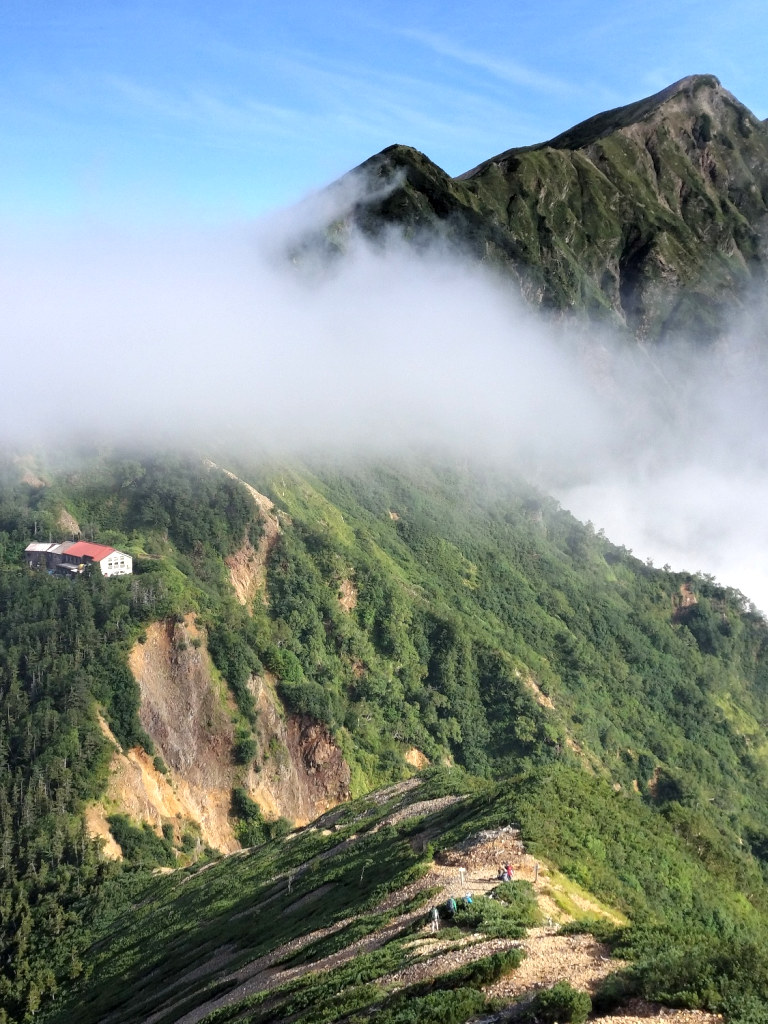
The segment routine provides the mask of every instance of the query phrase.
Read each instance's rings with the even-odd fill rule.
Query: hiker
[[[448,916],[452,919],[455,915],[457,911],[457,904],[455,899],[451,896],[447,902],[447,910]]]
[[[471,893],[467,893],[463,900],[464,905],[468,907],[472,905],[473,901]]]
[[[431,924],[431,932],[439,932],[439,910],[437,906],[433,906],[430,916]]]

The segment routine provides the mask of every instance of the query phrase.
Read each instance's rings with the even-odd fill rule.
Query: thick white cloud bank
[[[705,572],[742,591],[761,609],[768,612],[768,351],[764,302],[756,297],[750,309],[733,324],[729,336],[715,348],[697,347],[694,339],[675,349],[656,349],[649,357],[663,382],[654,395],[653,374],[623,374],[622,390],[637,429],[628,433],[608,461],[595,465],[585,459],[581,481],[564,486],[552,485],[565,506],[581,519],[591,519],[611,537],[659,565],[668,563],[675,569]]]
[[[482,270],[438,251],[418,256],[396,240],[383,250],[358,242],[349,256],[322,270],[284,260],[285,239],[329,211],[317,209],[265,225],[204,233],[192,231],[129,237],[101,232],[0,238],[1,336],[0,443],[14,450],[86,440],[205,447],[233,446],[274,455],[302,453],[371,457],[433,450],[521,471],[560,497],[566,507],[655,563],[711,572],[768,610],[768,420],[765,409],[766,377],[758,316],[735,325],[727,345],[650,352],[591,333],[548,327]]]
[[[558,492],[561,502],[580,519],[589,519],[603,527],[610,538],[629,547],[640,557],[652,559],[656,565],[668,564],[675,570],[697,571],[714,575],[719,581],[738,588],[762,610],[768,609],[768,475],[733,470],[721,472],[702,465],[680,465],[657,475],[601,480]]]

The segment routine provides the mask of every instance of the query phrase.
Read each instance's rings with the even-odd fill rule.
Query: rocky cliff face
[[[158,622],[149,627],[145,644],[136,645],[131,653],[130,667],[141,689],[140,721],[168,768],[171,782],[183,796],[188,815],[199,823],[203,837],[211,846],[228,851],[238,848],[229,821],[232,783],[234,731],[229,696],[225,688],[215,684],[207,651],[190,615],[183,623]]]
[[[274,689],[273,679],[268,675],[253,679],[252,686],[258,710],[257,734],[260,748],[265,753],[258,772],[252,769],[248,777],[248,790],[269,817],[285,816],[302,826],[350,796],[350,769],[326,726],[304,716],[286,716]]]
[[[502,271],[532,304],[557,312],[596,316],[631,330],[639,339],[655,340],[683,333],[705,341],[723,332],[729,312],[738,307],[751,287],[765,282],[768,239],[768,129],[710,74],[688,77],[645,100],[595,116],[545,143],[500,154],[455,179],[417,151],[401,145],[389,147],[352,173],[369,179],[372,198],[357,202],[344,219],[341,228],[357,227],[370,236],[380,236],[394,226],[415,242],[439,239]],[[344,237],[336,223],[331,237]]]
[[[106,798],[88,811],[88,830],[106,840],[105,855],[116,857],[121,853],[109,834],[106,816],[117,811],[151,824],[159,833],[163,824],[181,825],[186,819],[197,823],[203,842],[225,853],[239,849],[230,818],[232,787],[243,784],[268,818],[285,817],[301,825],[349,797],[350,770],[326,727],[307,718],[285,715],[270,679],[255,679],[252,684],[258,705],[259,768],[245,771],[234,763],[235,711],[231,696],[211,665],[204,638],[190,614],[183,622],[167,621],[151,624],[145,642],[134,645],[129,664],[141,690],[140,720],[168,770],[158,771],[152,758],[139,748],[122,751],[104,722],[103,728],[115,746]]]

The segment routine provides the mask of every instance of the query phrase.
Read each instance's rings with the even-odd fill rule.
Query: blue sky
[[[642,97],[689,73],[712,72],[760,117],[768,117],[768,78],[764,73],[768,23],[768,3],[741,0],[723,4],[648,0],[634,5],[578,0],[468,3],[451,0],[368,0],[279,4],[238,0],[151,0],[4,0],[0,12],[0,221],[17,223],[86,221],[141,225],[173,222],[216,223],[254,216],[298,199],[394,141],[414,145],[455,175],[503,149],[545,139],[595,112]]]

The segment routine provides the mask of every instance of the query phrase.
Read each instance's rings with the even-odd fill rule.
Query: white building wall
[[[122,552],[115,550],[100,561],[99,565],[104,576],[112,576],[132,574],[132,557]]]

